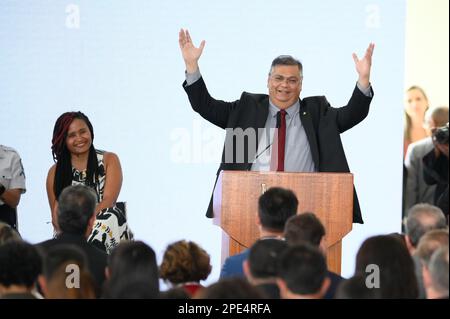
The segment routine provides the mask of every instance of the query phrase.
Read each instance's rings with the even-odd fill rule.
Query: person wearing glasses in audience
[[[188,30],[181,29],[179,33],[179,44],[186,67],[186,79],[183,85],[193,109],[208,121],[227,131],[222,159],[218,172],[225,170],[279,171],[294,172],[350,172],[340,135],[360,122],[367,116],[373,93],[370,82],[370,73],[374,43],[369,45],[362,59],[353,54],[354,63],[359,77],[348,104],[340,108],[333,108],[324,96],[300,98],[303,81],[303,68],[300,61],[291,56],[285,55],[276,57],[272,62],[267,80],[268,94],[254,94],[243,92],[240,98],[233,102],[225,102],[211,97],[199,69],[198,61],[204,49],[205,41],[202,41],[199,47],[194,46]],[[353,223],[363,223],[356,192],[354,192]],[[212,199],[207,212],[207,217],[213,217]]]

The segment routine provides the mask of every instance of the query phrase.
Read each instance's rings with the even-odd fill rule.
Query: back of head
[[[127,278],[117,278],[112,285],[108,285],[107,289],[104,293],[103,298],[108,299],[154,299],[159,297],[159,291],[155,290],[155,287],[149,284],[146,277],[139,278],[138,275],[131,279]]]
[[[182,240],[174,243],[168,246],[164,254],[160,269],[160,277],[163,279],[175,284],[190,282],[198,282],[207,278],[211,271],[212,267],[210,263],[210,257],[208,253],[194,242]]]
[[[86,254],[78,247],[74,245],[65,244],[61,244],[50,248],[46,252],[43,261],[43,269],[42,273],[47,280],[51,280],[54,275],[59,268],[63,265],[69,263],[76,264],[79,269],[88,269],[88,263]]]
[[[66,244],[62,244],[50,248],[46,251],[43,261],[43,275],[45,279],[45,287],[43,287],[45,298],[50,299],[76,299],[95,298],[97,287],[89,271],[88,264],[88,260],[86,254],[78,246]]]
[[[430,260],[429,268],[433,289],[437,292],[442,296],[448,298],[449,294],[449,245],[440,248],[435,251],[432,256]]]
[[[320,245],[322,239],[325,235],[325,228],[321,222],[314,213],[306,212],[290,217],[286,223],[284,232],[286,241],[290,245],[295,245],[304,242],[306,242],[316,247]]]
[[[367,276],[370,274],[379,275],[380,288],[381,298],[417,298],[418,294],[418,289],[413,260],[410,255],[407,248],[399,239],[389,235],[381,235],[368,238],[363,243],[359,249],[356,258],[356,264],[355,275]],[[378,271],[373,271],[374,266]]]
[[[434,229],[447,229],[446,219],[441,209],[435,206],[428,204],[422,203],[415,205],[409,209],[406,221],[406,233],[413,247],[416,247],[419,242],[420,238],[427,232]]]
[[[0,246],[7,242],[12,241],[20,241],[22,240],[18,232],[14,230],[11,226],[5,223],[0,221]]]
[[[435,229],[437,230],[432,230],[423,235],[419,242],[417,247],[416,254],[424,263],[428,265],[431,257],[434,252],[441,247],[445,246],[449,244],[449,234],[448,230],[442,229]]]
[[[41,273],[42,265],[41,257],[35,247],[28,243],[21,241],[10,241],[1,246],[0,247],[0,285],[7,287],[14,285],[23,286],[30,289],[35,283],[39,274]]]
[[[62,232],[73,234],[82,235],[86,233],[90,220],[95,212],[96,202],[96,196],[91,189],[83,185],[78,185],[74,186],[69,186],[64,189],[59,197],[58,206],[58,223]]]
[[[280,256],[287,247],[287,245],[285,241],[277,239],[263,239],[255,242],[251,247],[249,251],[248,259],[249,269],[251,273],[252,277],[260,279],[275,278],[278,276],[277,268]]]
[[[259,197],[258,206],[258,214],[262,227],[269,230],[279,232],[283,232],[286,221],[297,213],[298,203],[296,195],[290,190],[277,187],[273,187],[266,191],[264,194]]]
[[[302,243],[288,248],[281,255],[278,268],[279,276],[285,283],[290,292],[299,295],[309,295],[319,293],[322,287],[323,283],[327,276],[327,267],[325,258],[318,248],[306,243]]]
[[[200,290],[194,297],[194,299],[261,299],[265,297],[256,287],[251,285],[249,282],[242,278],[236,277],[232,277],[223,279],[205,288]]]
[[[375,288],[369,288],[366,282],[366,277],[361,275],[356,275],[341,282],[336,290],[335,299],[376,299],[380,298],[379,289]]]
[[[192,296],[191,296],[185,288],[186,287],[181,286],[177,286],[169,289],[165,291],[162,291],[159,296],[160,299],[191,299]]]
[[[114,286],[120,284],[124,281],[139,281],[145,282],[156,298],[159,293],[158,268],[155,253],[153,249],[141,241],[123,241],[114,249],[109,257],[108,264],[110,275],[110,277],[107,283],[107,290],[115,290]]]
[[[436,128],[444,126],[448,123],[449,119],[449,110],[448,106],[440,106],[428,110],[426,113],[425,118],[427,123],[430,127],[430,129]]]
[[[96,285],[92,276],[86,268],[74,268],[77,262],[74,260],[67,260],[59,265],[59,267],[55,268],[50,279],[46,279],[46,285],[44,290],[44,294],[46,299],[96,299]]]

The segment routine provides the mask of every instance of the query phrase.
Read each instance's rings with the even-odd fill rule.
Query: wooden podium
[[[218,225],[223,229],[222,246],[222,263],[228,256],[236,254],[249,247],[259,238],[259,229],[256,223],[258,208],[258,198],[266,190],[275,186],[290,189],[296,194],[299,202],[298,213],[309,211],[315,213],[325,226],[326,232],[327,261],[329,270],[340,274],[341,268],[341,239],[352,230],[353,192],[353,175],[349,173],[304,173],[270,172],[222,171],[218,178],[213,196],[214,224]]]

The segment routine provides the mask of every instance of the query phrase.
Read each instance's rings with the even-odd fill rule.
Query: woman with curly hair
[[[194,296],[203,287],[200,283],[201,280],[205,280],[210,274],[212,267],[210,263],[210,257],[207,252],[195,243],[195,242],[182,240],[169,245],[164,253],[163,260],[160,266],[160,276],[161,278],[175,287],[183,287],[184,289],[190,297]]]

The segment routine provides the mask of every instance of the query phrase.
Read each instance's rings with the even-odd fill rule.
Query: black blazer
[[[308,139],[316,171],[321,172],[350,172],[340,137],[340,133],[344,132],[359,123],[367,116],[372,98],[364,95],[356,86],[347,105],[340,108],[332,108],[324,96],[308,97],[300,100],[300,110],[299,115]],[[269,110],[269,97],[265,94],[254,94],[243,92],[239,100],[232,102],[225,102],[211,98],[202,77],[188,87],[185,81],[183,85],[193,109],[208,121],[224,129],[229,128],[240,128],[244,131],[249,128],[255,129],[258,134],[258,129],[264,129]],[[222,156],[222,160],[217,174],[222,170],[250,170],[255,159],[257,148],[248,150],[248,143],[245,143],[244,160],[239,162],[235,160],[230,163],[225,162],[225,145]],[[353,223],[363,223],[356,191],[354,193]],[[233,135],[227,130],[225,144],[230,143],[235,155],[237,146],[233,144]],[[211,198],[206,217],[213,217],[212,204]],[[256,134],[258,143],[260,136]]]

